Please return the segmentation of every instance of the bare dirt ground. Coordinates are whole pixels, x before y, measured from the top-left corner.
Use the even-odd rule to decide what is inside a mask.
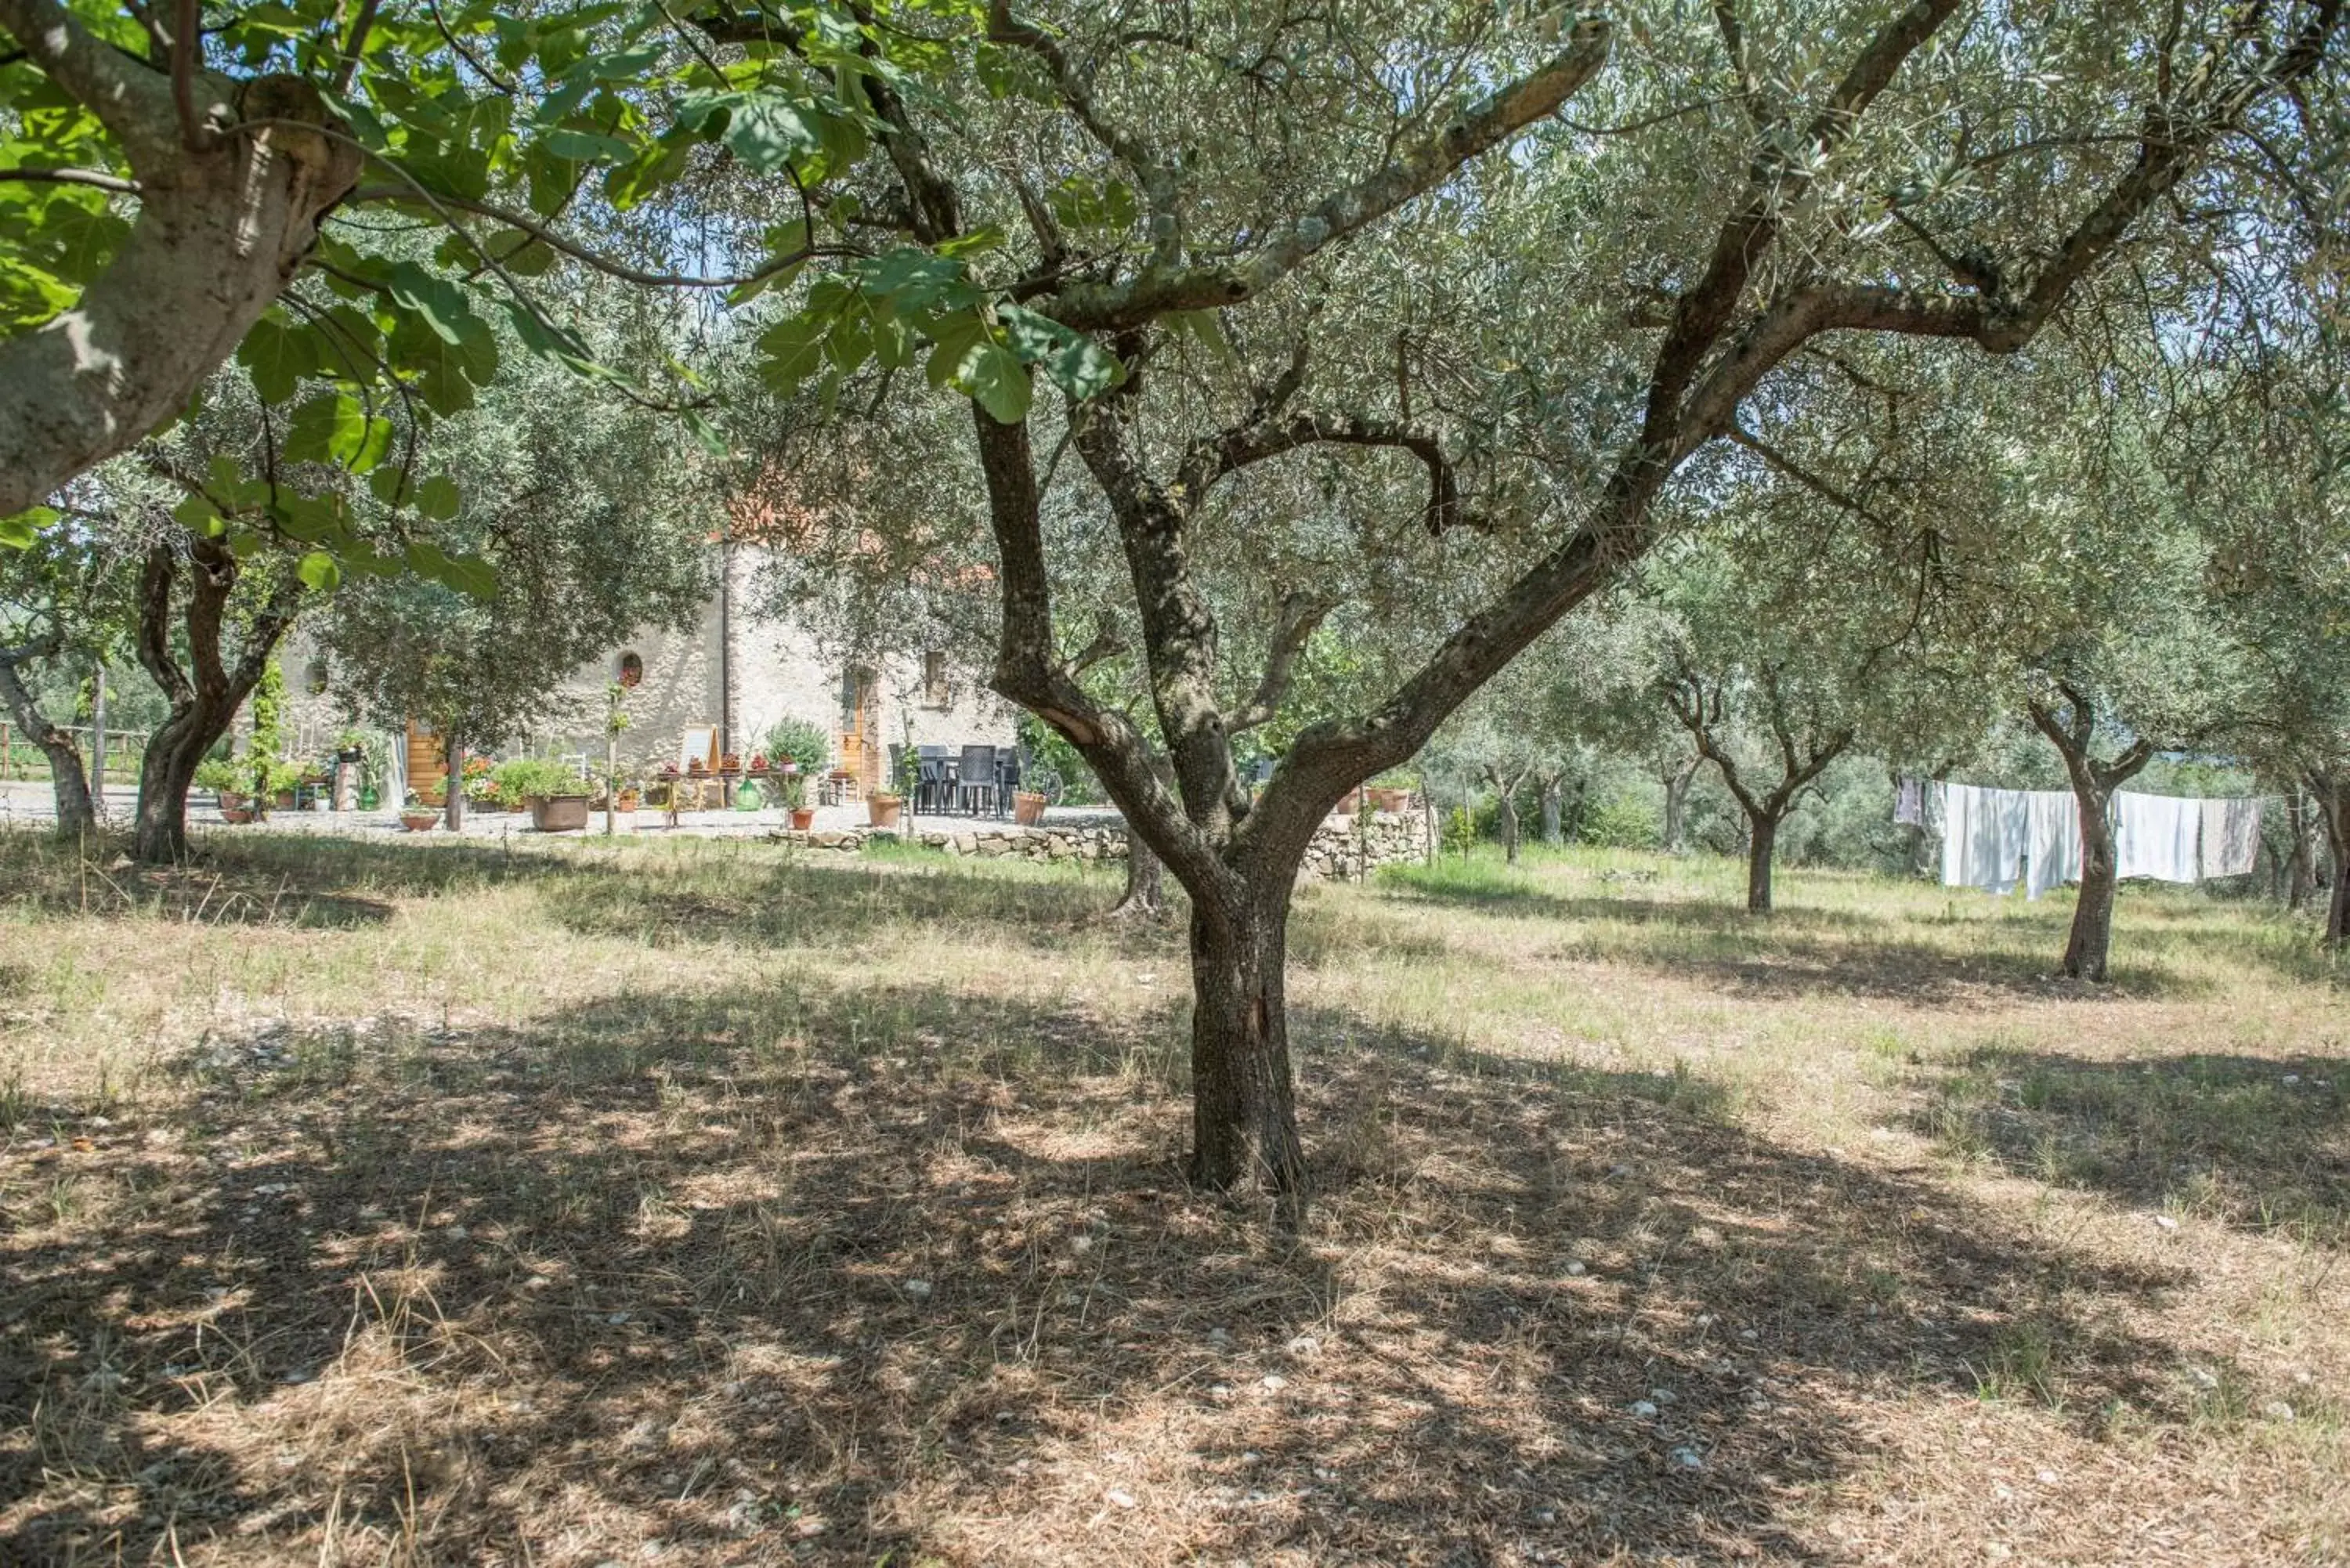
[[[1736,912],[1737,867],[1594,853],[1415,874],[1301,899],[1291,982],[1316,1206],[1301,1239],[1183,1183],[1185,967],[1178,932],[1106,924],[1112,877],[901,856],[829,865],[723,842],[521,848],[218,836],[191,870],[151,877],[0,836],[0,1563],[249,1564],[1684,1563],[2189,1564],[2350,1562],[2350,1082],[2335,971],[2283,916],[2191,894],[2125,892],[2114,985],[2092,990],[2044,979],[2068,912],[1858,877],[1789,873],[1767,923]]]

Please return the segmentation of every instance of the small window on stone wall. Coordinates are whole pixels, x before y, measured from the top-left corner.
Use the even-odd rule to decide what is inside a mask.
[[[617,680],[621,687],[633,689],[640,684],[644,674],[643,661],[636,651],[626,651],[619,657],[617,669]]]
[[[942,651],[931,650],[923,654],[923,705],[935,709],[945,709],[951,705],[951,691],[947,670],[946,657]]]
[[[310,696],[323,695],[328,690],[329,682],[328,666],[324,659],[314,659],[308,662],[305,673],[305,689]]]

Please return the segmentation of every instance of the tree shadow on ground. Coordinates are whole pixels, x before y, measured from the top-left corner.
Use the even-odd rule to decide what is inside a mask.
[[[1066,949],[1080,934],[1133,951],[1158,950],[1167,944],[1163,930],[1146,922],[1106,924],[1103,918],[1123,892],[1122,874],[1114,868],[1043,870],[1017,877],[942,855],[869,864],[847,856],[783,856],[716,878],[681,878],[681,886],[666,886],[643,875],[587,877],[567,889],[554,917],[579,934],[649,940],[660,945],[710,941],[782,947],[831,946],[913,930],[950,937],[968,929],[1042,950]]]
[[[1665,925],[1720,934],[1751,935],[1759,929],[1866,931],[1880,923],[1858,911],[1792,904],[1759,917],[1723,898],[1679,897],[1633,892],[1584,895],[1560,894],[1520,873],[1459,880],[1422,879],[1419,867],[1406,867],[1405,874],[1380,877],[1381,886],[1401,898],[1473,909],[1500,915],[1567,921],[1608,920],[1638,925]],[[1604,885],[1633,888],[1653,878],[1601,878]]]
[[[1949,923],[1938,916],[1897,922],[1851,910],[1786,905],[1760,917],[1725,900],[1636,895],[1575,897],[1518,885],[1426,888],[1399,886],[1399,898],[1556,924],[1571,933],[1548,957],[1637,965],[1668,976],[1701,978],[1738,996],[1790,999],[1833,995],[1939,1007],[1994,993],[2053,1000],[2148,997],[2174,999],[2210,994],[2213,983],[2128,950],[2132,930],[2121,931],[2110,983],[2094,988],[2065,981],[2054,972],[2071,912],[2057,905],[2020,930],[2002,932],[2007,940],[2029,940],[2034,946],[1977,947],[1964,951],[1902,933],[1905,926],[1937,927]],[[2293,980],[2310,979],[2308,962],[2279,955],[2274,944],[2234,947]],[[1666,934],[1617,940],[1611,930],[1627,926]]]
[[[2014,1231],[1928,1177],[1797,1152],[1733,1125],[1689,1075],[1608,1075],[1463,1054],[1327,1012],[1298,1020],[1307,1125],[1325,1189],[1305,1237],[1284,1241],[1251,1209],[1185,1189],[1182,1007],[1123,1018],[885,981],[843,991],[782,981],[768,987],[602,999],[509,1029],[450,1030],[415,1020],[206,1038],[176,1059],[187,1095],[150,1119],[74,1120],[1,1155],[0,1557],[17,1563],[162,1559],[229,1542],[243,1563],[375,1558],[589,1565],[662,1543],[662,1563],[950,1561],[1576,1562],[1622,1553],[1835,1560],[1804,1528],[1810,1502],[1884,1457],[1851,1411],[1870,1399],[1972,1397],[2030,1343],[2040,1376],[2078,1410],[2115,1397],[2186,1419],[2174,1347],[2113,1329],[2111,1304],[2170,1284]]]
[[[31,833],[0,832],[0,872],[5,878],[7,902],[51,914],[158,917],[200,924],[340,927],[377,924],[391,917],[391,898],[430,896],[545,876],[563,864],[551,857],[503,850],[496,846],[451,843],[420,846],[346,837],[249,829],[196,833],[188,861],[170,867],[137,866],[127,854],[128,838],[107,838],[88,847]]]
[[[421,845],[297,834],[225,832],[199,836],[199,853],[182,867],[139,868],[107,849],[92,854],[30,836],[0,835],[0,864],[12,902],[52,914],[154,917],[217,925],[349,926],[389,920],[399,898],[441,898],[517,885],[539,887],[549,898],[548,917],[576,932],[663,944],[701,940],[788,946],[852,942],[890,930],[974,925],[1045,948],[1065,947],[1075,932],[1129,932],[1137,951],[1164,945],[1149,925],[1104,927],[1099,919],[1123,890],[1117,867],[1050,867],[1014,876],[942,855],[878,862],[775,846],[766,855],[743,856],[732,846],[702,857],[682,842],[673,856],[649,859],[644,846],[572,839],[553,845],[447,840]]]
[[[2056,1185],[2096,1190],[2130,1206],[2205,1218],[2252,1231],[2280,1231],[2306,1242],[2338,1248],[2350,1244],[2350,1072],[2341,1059],[2303,1055],[2273,1057],[2195,1054],[2123,1061],[2091,1059],[2054,1052],[1987,1047],[1968,1054],[1942,1071],[1912,1124],[1955,1153],[1989,1156],[2016,1174]]]

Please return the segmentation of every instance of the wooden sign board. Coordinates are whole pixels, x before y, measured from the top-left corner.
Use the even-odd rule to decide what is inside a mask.
[[[704,769],[711,772],[717,771],[721,758],[718,729],[714,726],[688,726],[683,732],[677,764],[681,772],[691,772],[693,763],[700,762]]]

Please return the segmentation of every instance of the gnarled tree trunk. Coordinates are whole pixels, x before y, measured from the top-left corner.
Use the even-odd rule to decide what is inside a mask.
[[[2078,898],[2060,971],[2069,977],[2101,981],[2106,979],[2117,883],[2117,857],[2114,831],[2108,813],[2110,792],[2091,789],[2085,793],[2076,785],[2075,793],[2081,814],[2082,863]]]
[[[1781,819],[1766,809],[1749,815],[1748,874],[1747,909],[1753,913],[1769,913],[1773,907],[1773,878],[1775,839]]]
[[[2296,784],[2286,793],[2286,812],[2289,848],[2284,869],[2285,900],[2290,910],[2297,912],[2306,906],[2315,890],[2310,802],[2303,789]]]
[[[138,215],[112,257],[72,306],[34,329],[0,342],[0,516],[26,510],[97,462],[125,450],[175,416],[279,296],[315,240],[317,220],[354,187],[361,158],[316,88],[297,77],[270,76],[235,84],[197,69],[188,125],[182,122],[169,74],[99,40],[55,0],[0,0],[0,25],[52,85],[92,112],[120,142],[134,172]]]
[[[2117,878],[2117,857],[2109,813],[2112,795],[2118,786],[2141,770],[2153,754],[2152,744],[2141,737],[2111,763],[2098,763],[2090,751],[2095,731],[2095,711],[2086,694],[2060,682],[2059,689],[2070,711],[2063,716],[2038,701],[2031,703],[2030,717],[2063,756],[2081,820],[2083,869],[2075,909],[2061,966],[2064,976],[2100,982],[2106,979]]]
[[[1702,757],[1692,757],[1686,765],[1663,774],[1664,806],[1660,847],[1667,853],[1679,853],[1683,846],[1688,791],[1702,761]]]
[[[2310,782],[2327,846],[2329,898],[2322,941],[2327,948],[2339,949],[2350,940],[2350,780],[2334,772],[2312,773]]]
[[[1194,997],[1192,1039],[1194,1129],[1190,1174],[1195,1183],[1218,1189],[1249,1186],[1288,1196],[1305,1192],[1306,1171],[1297,1128],[1284,995],[1288,880],[1270,888],[1249,888],[1238,898],[1203,905],[1195,892],[1191,930]]]
[[[22,678],[21,664],[28,659],[51,657],[58,645],[52,639],[20,649],[0,650],[0,695],[20,731],[45,754],[52,774],[57,834],[62,837],[80,839],[96,830],[97,815],[82,755],[70,734],[44,713]]]
[[[138,658],[171,702],[170,713],[151,737],[145,751],[134,821],[134,856],[143,862],[171,865],[187,855],[186,802],[195,772],[259,680],[297,610],[300,589],[291,577],[249,619],[234,665],[224,660],[222,636],[226,607],[242,569],[236,557],[220,541],[177,535],[151,546],[141,575]],[[186,591],[173,631],[182,549],[188,566]],[[189,662],[183,670],[175,643],[183,643]]]
[[[1166,912],[1163,863],[1140,835],[1128,832],[1127,882],[1122,897],[1110,911],[1112,917],[1152,920],[1162,919]]]
[[[175,701],[168,717],[151,736],[143,754],[140,786],[134,814],[134,857],[149,864],[176,864],[187,857],[186,803],[195,773],[211,749],[227,731],[242,699],[197,697],[186,701]]]

